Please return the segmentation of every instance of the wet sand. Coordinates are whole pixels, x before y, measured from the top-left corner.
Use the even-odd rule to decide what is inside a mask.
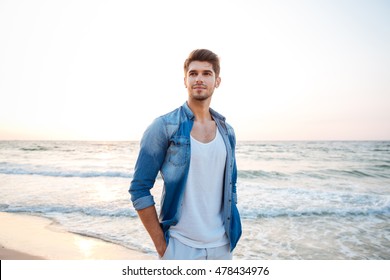
[[[54,223],[49,219],[35,216],[0,212],[0,222],[1,226],[0,237],[0,259],[5,260],[34,260],[38,259],[57,260],[133,260],[154,259],[154,257],[149,255],[98,239],[67,232]]]

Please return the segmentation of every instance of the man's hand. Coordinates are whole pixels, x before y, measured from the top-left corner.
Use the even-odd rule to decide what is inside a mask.
[[[162,257],[164,254],[166,250],[167,245],[165,239],[164,234],[160,225],[155,207],[156,206],[151,206],[149,207],[148,207],[138,211],[138,214],[145,228],[148,232],[151,238],[160,257]]]
[[[167,246],[165,241],[165,239],[163,244],[158,246],[158,248],[156,245],[156,249],[159,256],[162,257],[164,256]]]

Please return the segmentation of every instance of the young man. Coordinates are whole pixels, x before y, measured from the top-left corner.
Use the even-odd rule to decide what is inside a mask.
[[[131,200],[152,240],[161,259],[232,259],[232,253],[241,235],[241,225],[240,218],[236,205],[237,201],[236,188],[237,171],[235,157],[235,137],[233,129],[225,122],[225,118],[210,108],[210,104],[213,93],[221,81],[219,59],[217,55],[205,48],[192,51],[184,65],[184,84],[188,91],[188,101],[177,109],[156,119],[146,130],[141,141],[141,146],[130,188]],[[151,191],[158,173],[160,172],[164,182],[160,213],[158,218]]]

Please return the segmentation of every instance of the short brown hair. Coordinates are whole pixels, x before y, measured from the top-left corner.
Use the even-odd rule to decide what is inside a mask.
[[[204,61],[208,62],[213,65],[212,66],[215,73],[216,77],[219,77],[220,69],[220,61],[218,56],[214,53],[209,50],[205,49],[196,49],[190,53],[187,59],[185,60],[184,65],[184,70],[185,74],[187,73],[189,66],[190,63],[194,61]]]

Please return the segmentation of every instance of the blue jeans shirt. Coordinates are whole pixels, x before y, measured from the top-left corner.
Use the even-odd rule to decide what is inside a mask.
[[[140,145],[140,152],[135,167],[134,175],[129,190],[135,210],[140,210],[156,204],[150,191],[154,184],[159,171],[164,182],[159,219],[167,240],[169,227],[176,224],[180,216],[180,210],[189,169],[190,157],[190,134],[194,121],[194,114],[185,102],[180,108],[158,118],[148,127],[143,136]],[[235,156],[235,135],[232,127],[226,123],[223,116],[211,109],[209,110],[223,138],[227,152],[227,157],[224,176],[223,211],[223,217],[225,229],[230,242],[231,251],[234,249],[241,235],[241,223],[237,205],[237,196],[236,192],[237,170]]]

